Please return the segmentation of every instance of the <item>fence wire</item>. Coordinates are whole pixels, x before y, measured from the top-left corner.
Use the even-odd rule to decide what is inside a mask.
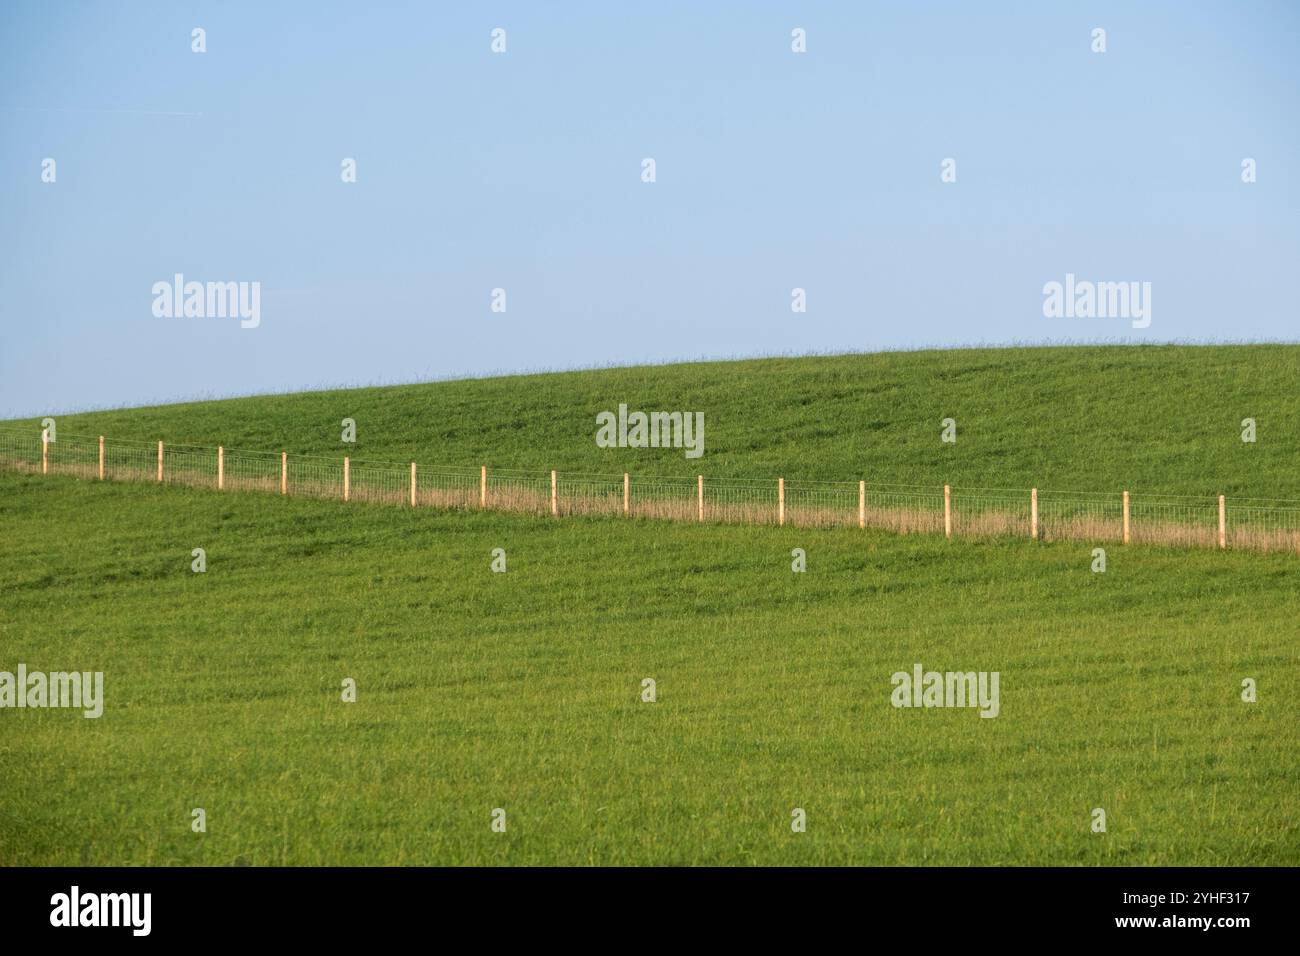
[[[977,537],[1011,536],[1166,546],[1300,552],[1300,500],[1227,498],[1201,497],[1134,493],[1115,493],[1013,489],[954,488],[851,482],[630,475],[591,475],[484,468],[438,466],[68,436],[47,442],[40,431],[0,429],[0,466],[30,474],[54,474],[94,480],[154,482],[225,491],[273,493],[367,503],[455,509],[491,509],[527,514],[583,515],[736,524],[782,524],[797,527],[861,527],[895,532]]]

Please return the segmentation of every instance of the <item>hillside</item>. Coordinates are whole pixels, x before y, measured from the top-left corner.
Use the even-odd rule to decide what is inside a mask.
[[[1184,494],[1300,498],[1300,389],[1300,345],[976,349],[772,359],[597,370],[268,396],[56,416],[61,433],[305,454],[349,455],[361,459],[579,472],[841,480],[913,484],[1109,491],[1122,488]],[[622,402],[632,410],[699,411],[705,416],[705,454],[692,461],[679,449],[599,448],[595,441],[597,413],[616,410]],[[357,443],[342,444],[340,421],[347,416],[357,421]],[[941,420],[956,419],[958,442],[940,443]],[[1258,441],[1241,442],[1241,421],[1249,416],[1257,421]]]
[[[1295,865],[1300,859],[1295,796],[1300,787],[1294,622],[1300,614],[1294,553],[1125,546],[1107,537],[1103,572],[1091,539],[906,535],[868,528],[541,517],[495,510],[392,507],[154,483],[148,446],[139,481],[93,481],[54,470],[0,468],[0,669],[103,672],[103,716],[51,709],[0,712],[0,864],[876,864]],[[590,471],[964,482],[1005,487],[1031,484],[1300,495],[1296,464],[1300,349],[1287,347],[1156,348],[905,353],[609,370],[254,398],[58,417],[59,432],[381,459]],[[595,414],[618,407],[705,412],[707,453],[597,448]],[[915,667],[1001,675],[999,714],[891,707],[891,679]],[[958,444],[939,443],[939,419],[958,419]],[[357,445],[338,442],[342,417],[357,419]],[[1239,421],[1256,417],[1260,441],[1242,444]],[[489,828],[494,808],[508,812],[508,832]],[[806,810],[807,832],[791,831],[792,809]],[[191,830],[192,809],[206,810],[207,832]],[[1108,814],[1105,834],[1089,829],[1095,808]],[[1258,699],[1243,701],[1243,679],[1258,683]],[[506,573],[493,572],[494,549],[506,552]],[[357,681],[354,703],[339,694],[346,679]],[[657,700],[641,699],[646,678],[656,681]]]
[[[65,710],[0,711],[0,863],[11,864],[1028,864],[1295,864],[1300,858],[1296,824],[1296,696],[1294,555],[1114,548],[1106,574],[1091,573],[1089,544],[964,541],[863,531],[539,518],[373,506],[0,472],[0,668],[103,671],[104,715],[93,720]],[[1002,708],[994,720],[967,709],[901,710],[890,706],[892,673],[924,667],[999,672]],[[1259,703],[1239,700],[1242,678],[1258,680]],[[506,809],[509,831],[491,832],[491,810]],[[1104,836],[1088,829],[1096,807],[1109,815]],[[507,573],[489,570],[494,547],[508,553]],[[806,549],[807,572],[791,573],[791,550]],[[807,833],[790,831],[794,807],[807,811]],[[207,832],[191,832],[191,809],[206,810]],[[190,571],[194,547],[206,548],[207,571]],[[339,699],[344,678],[357,681],[356,703]],[[657,702],[640,700],[644,678],[657,681]]]

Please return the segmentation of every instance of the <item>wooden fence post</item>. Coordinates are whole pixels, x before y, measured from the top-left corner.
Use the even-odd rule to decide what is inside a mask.
[[[100,435],[98,444],[99,446],[98,471],[99,480],[104,480],[105,474],[105,453],[104,436]]]
[[[164,443],[159,439],[157,451],[157,481],[161,483],[163,481],[164,467]]]
[[[783,527],[785,519],[785,497],[784,478],[778,478],[778,524]]]
[[[410,467],[410,504],[413,509],[417,506],[417,472],[416,463],[412,461]]]
[[[1123,493],[1123,514],[1122,527],[1123,543],[1126,545],[1130,543],[1130,498],[1129,493],[1126,489]]]
[[[218,446],[217,471],[217,484],[218,490],[224,489],[224,450],[223,446]]]
[[[704,522],[704,501],[703,478],[702,474],[697,476],[698,498],[698,521]]]
[[[42,430],[42,474],[48,474],[48,430]]]
[[[1031,489],[1031,538],[1037,541],[1039,536],[1038,531],[1038,496],[1037,487]]]
[[[350,498],[350,460],[349,456],[345,456],[343,460],[343,499],[346,503]]]
[[[557,479],[556,470],[551,470],[551,512],[553,516],[558,516],[557,490]]]
[[[480,493],[480,508],[486,508],[487,488],[487,476],[486,467],[484,464],[481,468]]]
[[[282,452],[280,490],[282,495],[287,495],[288,484],[287,463],[287,452]]]
[[[623,492],[623,513],[625,517],[629,516],[630,496],[630,477],[628,473],[624,473]]]
[[[860,480],[859,485],[859,492],[858,515],[860,529],[865,529],[865,480]]]
[[[1224,495],[1219,495],[1218,500],[1218,540],[1220,549],[1226,549],[1226,508]]]
[[[951,493],[950,486],[945,483],[944,490],[944,521],[945,537],[951,538],[952,527],[951,520]]]

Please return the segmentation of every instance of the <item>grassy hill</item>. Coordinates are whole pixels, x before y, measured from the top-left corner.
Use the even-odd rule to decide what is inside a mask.
[[[954,350],[639,367],[258,397],[57,416],[61,432],[236,448],[440,464],[548,469],[582,472],[791,478],[1107,491],[1125,488],[1153,492],[1300,498],[1300,389],[1300,346],[1143,346]],[[680,450],[597,448],[595,415],[624,403],[632,410],[691,410],[705,414],[705,455],[689,461]],[[342,444],[340,421],[347,416],[357,421],[357,444]],[[957,420],[957,444],[940,443],[941,419]],[[1241,420],[1257,419],[1258,441],[1241,442]]]
[[[1297,662],[1295,555],[1108,546],[1107,571],[1094,573],[1092,543],[901,536],[875,531],[684,524],[399,508],[0,472],[0,670],[103,670],[104,716],[90,720],[68,710],[0,710],[0,864],[285,863],[1297,864],[1300,856]],[[965,466],[965,481],[1024,484],[1045,470],[1081,488],[1165,477],[1180,491],[1206,473],[1257,491],[1294,481],[1297,350],[1261,347],[905,354],[636,369],[241,400],[59,417],[60,431],[342,454],[337,420],[357,418],[361,456],[495,463],[609,471],[623,469],[855,476],[860,455],[898,481]],[[707,455],[595,449],[594,413],[618,404],[705,411]],[[920,662],[926,669],[1000,672],[1000,713],[891,707],[891,676]],[[1260,421],[1261,441],[1242,452],[1238,423],[1249,414]],[[938,419],[959,420],[958,446],[939,446]],[[192,809],[207,811],[207,833],[191,832]],[[793,808],[807,811],[807,833],[791,832]],[[507,573],[491,571],[492,549],[506,550]],[[1242,702],[1242,679],[1258,682],[1258,701]],[[643,678],[656,680],[657,702],[641,702]],[[1094,807],[1107,813],[1105,834],[1090,831]],[[343,679],[357,681],[356,703],[340,700]],[[807,572],[792,572],[792,549],[807,552]],[[507,832],[490,829],[496,807],[507,810]],[[202,547],[208,570],[191,571],[192,549]]]

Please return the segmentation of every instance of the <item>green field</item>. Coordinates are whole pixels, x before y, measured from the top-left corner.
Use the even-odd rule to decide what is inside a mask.
[[[1043,488],[1300,498],[1300,388],[1300,345],[1142,346],[927,351],[639,367],[271,396],[69,415],[50,409],[22,422],[36,433],[40,416],[56,413],[60,433],[243,449],[458,465],[664,475],[843,480],[1012,488]],[[700,410],[706,415],[706,455],[688,461],[680,450],[597,448],[595,415],[623,402],[633,409]],[[944,445],[937,439],[946,416],[957,421],[958,443]],[[347,416],[357,421],[357,443],[342,445],[340,421]],[[1250,416],[1258,421],[1258,442],[1243,444],[1240,422]]]
[[[1300,862],[1296,555],[1108,546],[1107,573],[1092,573],[1092,544],[902,537],[872,531],[700,525],[398,508],[0,473],[0,670],[103,670],[105,715],[89,720],[70,710],[0,710],[0,864],[725,864],[1294,864]],[[910,480],[1289,495],[1300,494],[1300,348],[1274,347],[1053,349],[897,354],[611,370],[58,416],[60,432],[342,455],[338,419],[358,420],[357,456],[584,470]],[[617,405],[705,411],[707,455],[594,448],[594,414]],[[1000,672],[1000,716],[982,720],[973,709],[894,709],[890,676],[919,662],[930,669]],[[959,444],[940,446],[939,419],[958,419]],[[1239,421],[1257,418],[1260,442],[1242,445]],[[207,550],[208,572],[191,573],[191,549]],[[791,549],[806,549],[808,572],[791,573]],[[1258,702],[1241,701],[1242,679],[1258,681]],[[490,571],[493,548],[507,551],[508,572]],[[194,807],[206,809],[207,833],[190,831]],[[790,831],[794,807],[807,811],[807,832]],[[1093,808],[1106,810],[1107,833],[1091,832]],[[339,699],[344,678],[357,681],[356,703]],[[657,702],[640,701],[645,677],[657,681]],[[506,833],[490,829],[496,807],[507,810]]]

